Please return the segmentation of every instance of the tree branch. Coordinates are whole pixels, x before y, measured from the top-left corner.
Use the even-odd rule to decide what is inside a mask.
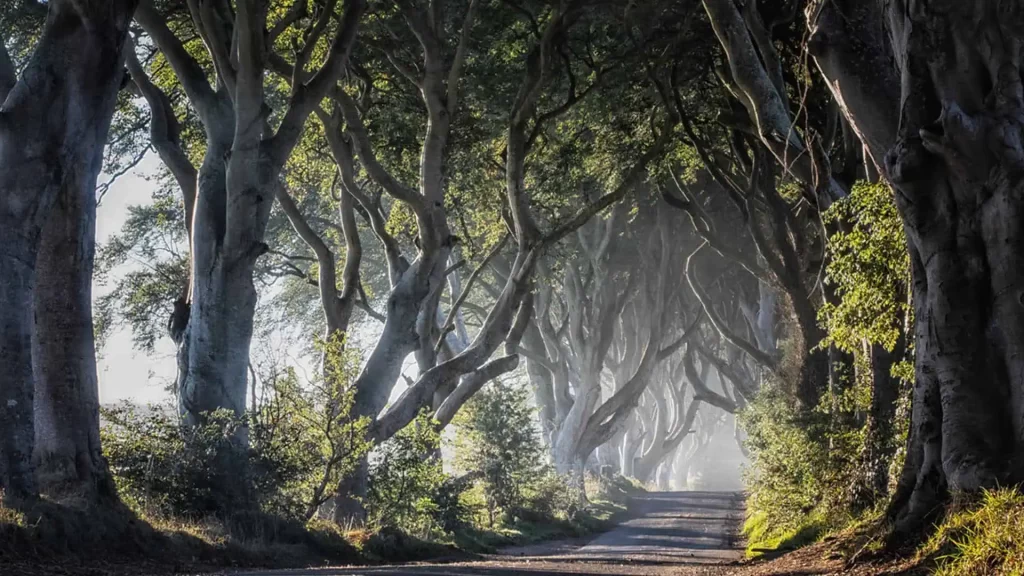
[[[622,199],[638,185],[646,174],[648,165],[663,153],[672,138],[672,130],[667,126],[656,141],[630,169],[626,174],[617,188],[579,211],[571,218],[555,228],[542,239],[541,244],[546,247],[555,244],[566,235],[580,227],[596,214]]]
[[[318,72],[305,84],[293,83],[288,109],[276,133],[266,144],[269,156],[276,165],[283,166],[300,137],[307,118],[334,87],[347,66],[352,49],[356,39],[359,22],[366,7],[366,0],[346,0],[346,7],[325,62]]]
[[[725,339],[745,352],[758,363],[773,371],[777,368],[777,362],[772,356],[760,350],[753,344],[735,334],[718,315],[715,311],[713,304],[696,277],[694,258],[708,243],[705,242],[687,257],[686,264],[686,275],[690,286],[703,308],[706,315],[714,327]]]
[[[393,177],[380,163],[377,158],[356,104],[352,97],[339,88],[335,88],[332,92],[332,97],[339,107],[344,117],[347,132],[352,136],[353,144],[356,153],[364,168],[372,179],[394,198],[408,205],[419,218],[426,214],[426,207],[423,199],[416,190],[403,184]]]
[[[518,355],[512,354],[491,361],[485,364],[479,369],[463,377],[456,388],[444,401],[435,413],[434,419],[438,421],[442,429],[449,424],[462,406],[489,381],[499,376],[515,369],[518,365],[519,359]]]
[[[442,326],[442,333],[435,346],[435,353],[439,351],[444,341],[444,337],[453,325],[453,322],[458,311],[468,297],[471,290],[482,272],[493,258],[498,254],[508,241],[509,236],[506,234],[491,250],[477,268],[473,271],[461,293],[453,304]]]
[[[214,125],[214,115],[218,112],[219,99],[207,80],[205,73],[196,61],[187,51],[181,41],[168,27],[165,19],[156,11],[151,0],[142,0],[135,13],[135,20],[140,24],[169,63],[189,100],[195,108],[204,125],[208,127]]]
[[[130,37],[125,41],[126,65],[133,83],[150,108],[150,141],[165,165],[170,171],[181,191],[185,210],[185,225],[190,244],[192,239],[192,222],[198,186],[197,180],[198,172],[181,145],[178,132],[179,128],[170,100],[160,88],[153,84],[136,56],[134,44]]]
[[[447,110],[449,119],[454,117],[458,105],[459,91],[458,87],[464,63],[467,57],[469,37],[475,18],[478,4],[478,0],[471,0],[464,20],[459,41],[453,62],[449,71],[447,82]]]

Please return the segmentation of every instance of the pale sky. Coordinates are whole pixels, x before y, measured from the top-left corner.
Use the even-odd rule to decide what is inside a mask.
[[[173,378],[175,371],[174,346],[168,337],[157,342],[155,355],[149,356],[133,348],[130,330],[120,329],[111,334],[99,355],[98,362],[100,401],[105,404],[127,399],[140,403],[152,403],[167,399],[171,396],[164,388]],[[155,185],[141,176],[155,174],[160,164],[159,158],[150,152],[135,169],[115,182],[105,196],[97,211],[97,244],[101,245],[120,230],[126,216],[128,206],[149,203]],[[110,288],[94,285],[94,299]]]

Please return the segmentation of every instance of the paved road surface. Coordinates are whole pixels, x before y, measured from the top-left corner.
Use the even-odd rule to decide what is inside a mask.
[[[510,576],[515,574],[544,575],[569,574],[602,575],[716,575],[728,571],[721,566],[742,558],[742,550],[734,541],[742,515],[742,497],[733,492],[677,492],[672,493],[649,493],[635,499],[630,508],[630,517],[615,528],[584,544],[545,545],[505,550],[502,555],[471,563],[425,564],[368,568],[340,568],[252,573],[244,576],[343,576],[354,575],[395,576]]]

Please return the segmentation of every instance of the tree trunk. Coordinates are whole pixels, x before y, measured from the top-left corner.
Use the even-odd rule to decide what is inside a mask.
[[[902,337],[895,350],[891,353],[877,343],[871,346],[872,397],[866,427],[866,436],[861,460],[863,464],[863,479],[855,489],[854,502],[866,508],[888,495],[889,469],[896,447],[893,441],[894,423],[896,408],[900,393],[900,380],[891,374],[892,366],[904,357]]]
[[[635,478],[635,456],[639,439],[635,428],[628,427],[621,446],[621,465],[622,475],[631,478]]]
[[[593,379],[578,389],[576,398],[564,422],[556,435],[552,451],[554,464],[557,472],[561,474],[566,474],[571,472],[579,457],[580,442],[586,429],[586,422],[600,399],[600,387]]]
[[[32,498],[38,493],[32,465],[34,446],[32,335],[33,331],[33,294],[41,232],[57,197],[91,198],[101,166],[102,152],[123,74],[122,49],[135,2],[128,0],[100,3],[78,3],[65,0],[52,0],[48,5],[47,21],[33,56],[23,72],[0,107],[0,363],[4,368],[0,376],[0,482],[9,500]],[[72,426],[90,426],[79,419]],[[84,400],[90,393],[78,387]],[[63,439],[58,443],[66,445],[71,440]]]
[[[249,356],[256,300],[252,274],[258,252],[231,254],[225,250],[225,237],[227,230],[227,169],[224,160],[231,146],[210,139],[206,156],[199,172],[199,191],[194,215],[190,317],[178,354],[179,368],[177,390],[180,413],[185,424],[191,427],[203,422],[205,413],[226,409],[236,416],[245,414]]]
[[[427,256],[423,254],[405,271],[392,291],[387,303],[387,314],[383,331],[354,384],[355,394],[351,417],[376,419],[385,407],[400,376],[406,358],[416,350],[420,340],[416,329],[421,307],[433,288],[443,282],[444,265],[451,249],[443,249],[440,255]],[[365,456],[351,476],[340,483],[336,492],[334,520],[341,524],[352,522],[360,523],[366,520],[365,497],[367,493],[369,466]]]
[[[919,3],[892,2],[885,14],[877,4],[846,1],[826,3],[810,21],[815,28],[811,48],[819,66],[877,164],[884,158],[885,175],[894,187],[897,206],[904,221],[911,256],[915,321],[915,376],[911,429],[905,467],[889,512],[900,533],[920,527],[939,510],[947,494],[1024,481],[1024,299],[1021,295],[1024,242],[1024,178],[1020,169],[1024,160],[1024,100],[1019,63],[1024,15],[1020,4],[1003,2]],[[852,37],[872,48],[861,54],[847,49],[844,42]]]
[[[41,491],[51,494],[70,492],[91,499],[98,497],[113,497],[115,490],[100,448],[98,387],[92,317],[92,277],[95,246],[96,207],[94,185],[84,185],[74,189],[63,188],[43,229],[37,264],[37,279],[34,302],[35,324],[32,353],[35,381],[35,439],[34,462]],[[93,160],[100,161],[99,147]]]
[[[657,486],[659,491],[670,491],[670,481],[672,469],[670,460],[664,460],[660,466],[658,473],[658,479]]]
[[[539,313],[535,311],[533,319],[524,334],[524,346],[532,353],[526,356],[526,369],[532,387],[540,421],[542,437],[545,443],[550,446],[553,442],[553,436],[557,428],[557,417],[554,384],[554,374],[550,371],[540,362],[532,357],[547,357],[543,337],[537,325],[541,320],[537,317]]]

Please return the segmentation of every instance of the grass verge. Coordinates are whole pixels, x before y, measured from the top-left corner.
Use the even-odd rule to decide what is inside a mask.
[[[963,500],[954,503],[943,522],[939,524],[934,534],[919,551],[919,557],[933,560],[937,564],[935,576],[1018,576],[1024,574],[1024,496],[1019,489],[1000,489],[984,492],[979,499]]]

